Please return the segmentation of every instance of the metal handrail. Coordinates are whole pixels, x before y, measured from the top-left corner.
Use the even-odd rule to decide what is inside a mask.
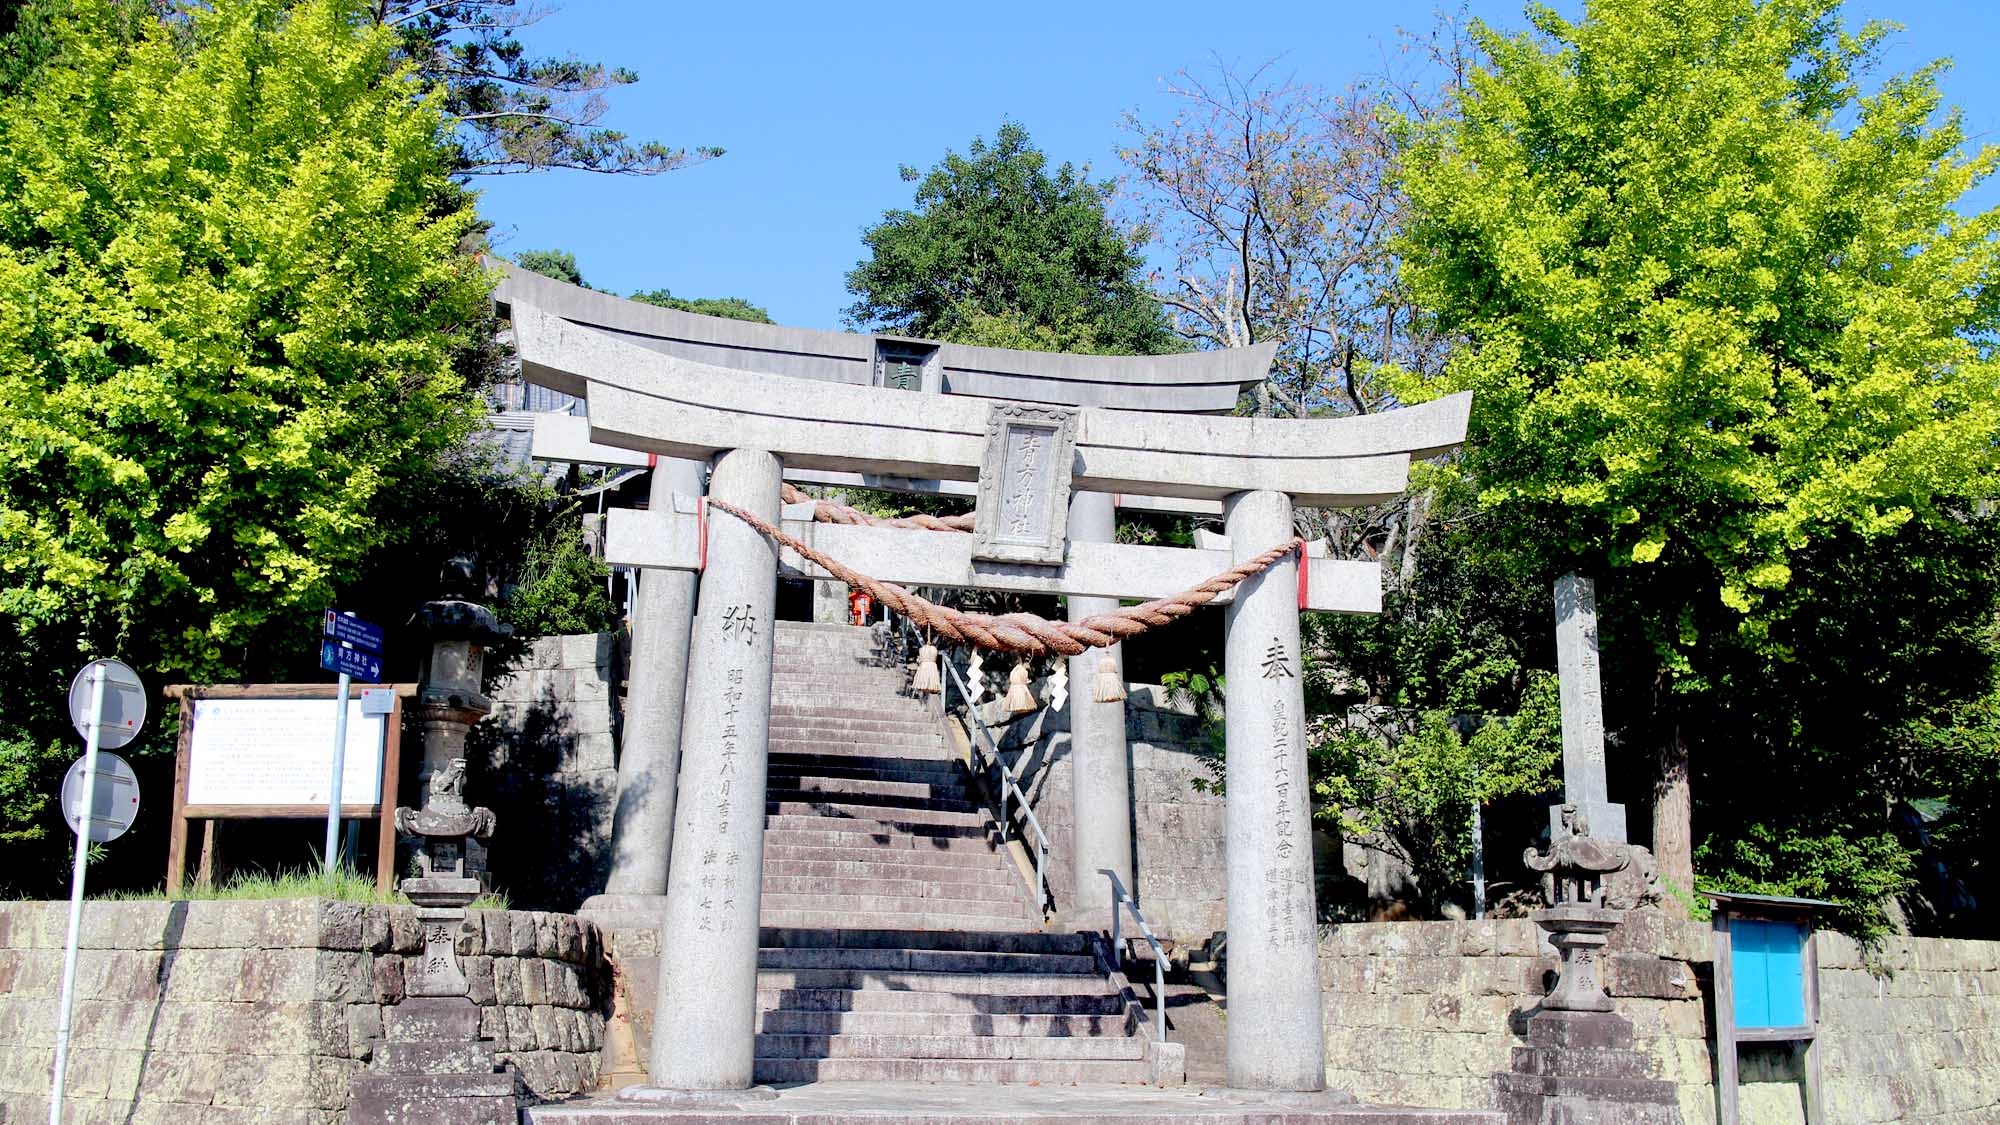
[[[1110,941],[1114,962],[1120,958],[1121,918],[1118,907],[1122,904],[1129,909],[1142,934],[1150,944],[1154,954],[1155,992],[1158,1016],[1155,1039],[1164,1042],[1167,1037],[1166,1010],[1166,996],[1164,988],[1164,968],[1167,958],[1163,945],[1154,934],[1140,909],[1136,899],[1130,895],[1115,872],[1109,869],[1099,869],[1099,873],[1110,879],[1114,897],[1111,909]]]
[[[966,710],[974,728],[986,742],[993,771],[997,776],[1000,806],[997,818],[1003,843],[1007,838],[1010,826],[1009,799],[1015,800],[1035,839],[1036,847],[1034,862],[1039,910],[1045,912],[1052,897],[1046,873],[1046,862],[1049,849],[1048,839],[1014,773],[1009,771],[991,732],[971,701],[973,696],[952,660],[940,658],[940,662],[949,675],[941,689],[954,682],[967,703]],[[947,711],[945,691],[941,690],[940,705]]]
[[[984,739],[989,750],[988,758],[998,780],[999,808],[996,818],[1003,843],[1008,839],[1010,826],[1009,809],[1010,798],[1017,804],[1035,840],[1034,868],[1039,910],[1045,914],[1053,898],[1045,870],[1050,842],[1019,783],[1020,771],[1025,768],[1026,751],[1018,756],[1014,769],[1009,769],[994,737],[972,702],[973,695],[955,664],[941,652],[939,662],[950,676],[940,683],[939,706],[941,716],[949,714],[948,684],[956,683],[971,720],[967,730],[975,730]],[[906,616],[897,615],[896,620],[897,631],[906,644],[914,648],[920,639],[914,626]]]

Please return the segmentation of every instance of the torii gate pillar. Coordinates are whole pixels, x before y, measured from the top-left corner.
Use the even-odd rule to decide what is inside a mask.
[[[1300,641],[1296,556],[1289,556],[1244,583],[1225,610],[1227,915],[1229,942],[1228,1084],[1234,1088],[1282,1091],[1316,1091],[1324,1088],[1324,1054]],[[1239,492],[1225,501],[1226,526],[1234,557],[1240,562],[1294,537],[1292,498],[1278,491]]]
[[[606,895],[660,896],[666,892],[680,762],[681,720],[697,579],[693,571],[662,569],[637,570],[638,586],[635,600],[627,711],[618,770],[618,790],[612,829],[612,862],[605,890]],[[699,496],[705,467],[701,462],[678,458],[659,458],[652,476],[652,503],[670,509],[674,495]]]
[[[1123,683],[1122,643],[1068,658],[1073,841],[1074,903],[1065,913],[1078,927],[1097,928],[1107,924],[1113,902],[1110,883],[1101,872],[1112,870],[1133,895],[1139,893],[1133,870],[1132,789],[1124,701],[1102,702],[1093,699],[1096,672],[1102,662],[1111,661]],[[1116,529],[1115,497],[1107,492],[1076,492],[1069,506],[1068,532],[1071,542],[1114,542]],[[1119,608],[1119,599],[1073,596],[1067,598],[1067,617],[1072,622]]]
[[[648,1076],[655,1087],[684,1090],[740,1090],[752,1086],[758,949],[778,548],[741,520],[721,517],[708,523],[707,567],[700,577],[700,600],[689,650],[678,798],[662,943],[657,1012],[674,1014],[654,1035]],[[775,522],[779,515],[780,461],[766,451],[737,448],[717,458],[709,494]]]

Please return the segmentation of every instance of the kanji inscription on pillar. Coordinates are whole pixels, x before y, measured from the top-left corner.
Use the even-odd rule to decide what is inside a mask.
[[[743,754],[740,728],[749,702],[745,691],[746,667],[737,666],[724,669],[720,697],[722,705],[713,788],[704,802],[711,828],[710,839],[727,839],[733,822],[762,813],[737,807],[748,796],[742,785]],[[735,900],[742,889],[743,870],[740,855],[731,849],[705,845],[700,855],[696,923],[697,932],[728,933],[733,929]],[[762,624],[753,605],[724,605],[715,619],[725,644],[723,650],[731,661],[746,660]]]
[[[991,408],[979,488],[974,559],[987,561],[1059,565],[1063,562],[1071,477],[1075,454],[1076,410],[1005,403]]]

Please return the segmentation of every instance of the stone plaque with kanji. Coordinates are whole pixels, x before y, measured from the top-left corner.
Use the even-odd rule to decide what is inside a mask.
[[[1069,496],[1074,456],[1077,412],[1073,409],[997,403],[990,411],[984,456],[980,472],[974,558],[983,561],[1060,565],[1064,560]]]

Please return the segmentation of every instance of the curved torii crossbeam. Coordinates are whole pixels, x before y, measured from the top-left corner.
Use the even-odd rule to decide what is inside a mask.
[[[992,400],[908,392],[776,375],[755,375],[678,358],[557,317],[517,301],[513,307],[515,343],[528,378],[587,398],[591,437],[597,443],[698,460],[732,448],[763,448],[795,467],[859,471],[948,480],[976,480],[985,455]],[[1392,501],[1406,489],[1409,460],[1442,453],[1462,442],[1472,397],[1468,391],[1414,407],[1357,417],[1301,420],[1173,414],[1078,407],[1072,487],[1082,491],[1209,499],[1260,489],[1287,493],[1299,504],[1328,508]]]

